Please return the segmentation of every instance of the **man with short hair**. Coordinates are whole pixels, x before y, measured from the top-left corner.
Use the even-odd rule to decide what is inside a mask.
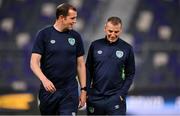
[[[91,43],[91,45],[89,49],[86,63],[87,75],[87,97],[88,95],[87,104],[87,113],[90,115],[125,115],[126,113],[126,99],[125,99],[131,84],[132,84],[135,71],[134,53],[133,52],[132,46],[124,41],[120,38],[119,37],[122,32],[122,22],[120,18],[118,17],[110,17],[107,21],[105,25],[104,32],[105,30],[106,35],[104,38],[97,40]]]
[[[80,34],[72,29],[74,24],[76,23],[77,13],[76,8],[69,4],[63,3],[57,7],[56,12],[56,20],[53,26],[46,27],[39,31],[36,37],[32,51],[31,62],[31,68],[35,75],[40,79],[41,83],[39,94],[40,106],[40,111],[42,115],[72,115],[76,114],[78,109],[78,104],[80,108],[85,105],[86,99],[86,73],[85,64],[83,56],[84,54],[84,50],[82,40]],[[80,98],[78,92],[78,84],[76,78],[77,73],[78,75],[81,89]]]

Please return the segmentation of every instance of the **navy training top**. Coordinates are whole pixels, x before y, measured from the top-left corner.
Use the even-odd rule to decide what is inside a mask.
[[[89,50],[86,63],[87,73],[87,83],[88,95],[92,95],[101,97],[106,96],[115,95],[115,94],[120,96],[120,95],[125,97],[127,94],[129,88],[132,83],[135,72],[135,66],[134,55],[132,47],[127,43],[121,39],[119,39],[115,42],[111,43],[106,39],[108,38],[103,38],[92,42],[92,43],[89,49]]]
[[[62,88],[72,88],[76,86],[77,88],[76,74],[77,76],[77,57],[84,55],[84,50],[82,40],[80,34],[73,30],[68,30],[64,32],[60,32],[56,30],[53,26],[49,26],[45,28],[44,28],[38,32],[32,51],[32,53],[37,53],[41,55],[41,62],[40,60],[41,65],[41,69],[45,76],[54,84],[57,89]],[[45,89],[44,88],[41,83],[41,89]]]

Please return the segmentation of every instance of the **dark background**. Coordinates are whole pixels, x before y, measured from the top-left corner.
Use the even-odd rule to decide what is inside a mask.
[[[8,115],[9,114],[21,114],[26,115],[39,114],[37,95],[39,87],[39,81],[32,72],[29,65],[32,45],[36,34],[42,27],[53,24],[55,19],[55,9],[57,5],[64,2],[68,2],[75,5],[78,9],[78,20],[75,29],[81,33],[83,38],[86,55],[91,41],[103,36],[96,36],[99,35],[104,35],[103,30],[103,24],[111,13],[107,13],[111,11],[116,13],[115,15],[122,18],[125,26],[124,25],[123,39],[128,41],[134,48],[136,64],[136,73],[134,82],[129,92],[128,99],[128,114],[180,114],[180,70],[180,33],[179,29],[180,25],[180,0],[134,0],[133,4],[130,4],[130,0],[61,0],[0,0],[0,114]],[[28,93],[32,97],[27,99],[31,101],[24,101],[24,98],[19,97],[13,100],[24,104],[28,103],[28,109],[22,109],[26,106],[19,107],[7,97],[10,95],[23,95]],[[124,3],[125,7],[118,11],[117,7],[112,7],[116,2],[120,2],[117,6],[122,6],[120,3]],[[143,110],[138,109],[135,105],[139,107],[143,105],[147,109]],[[160,110],[155,110],[151,107],[156,107]],[[86,112],[81,110],[80,114]],[[142,24],[138,27],[138,22]],[[132,7],[131,11],[127,10]],[[148,23],[150,23],[148,28]]]

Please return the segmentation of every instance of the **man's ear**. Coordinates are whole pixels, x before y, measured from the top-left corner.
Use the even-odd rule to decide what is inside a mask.
[[[66,18],[62,15],[60,15],[58,19],[64,20],[62,19]]]
[[[124,32],[123,31],[123,27],[121,23],[120,29],[120,33]]]
[[[120,33],[120,34],[123,33],[123,28],[121,26]]]
[[[65,16],[61,15],[60,14],[59,19],[63,19],[64,17]]]
[[[104,32],[106,32],[106,23],[104,26]]]

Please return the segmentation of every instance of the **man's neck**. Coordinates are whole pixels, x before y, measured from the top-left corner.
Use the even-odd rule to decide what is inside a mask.
[[[107,40],[111,43],[113,43],[117,41],[119,39],[117,38],[112,40],[107,38]]]
[[[60,32],[63,32],[65,30],[63,26],[60,22],[56,21],[54,25],[53,25],[56,30]]]

